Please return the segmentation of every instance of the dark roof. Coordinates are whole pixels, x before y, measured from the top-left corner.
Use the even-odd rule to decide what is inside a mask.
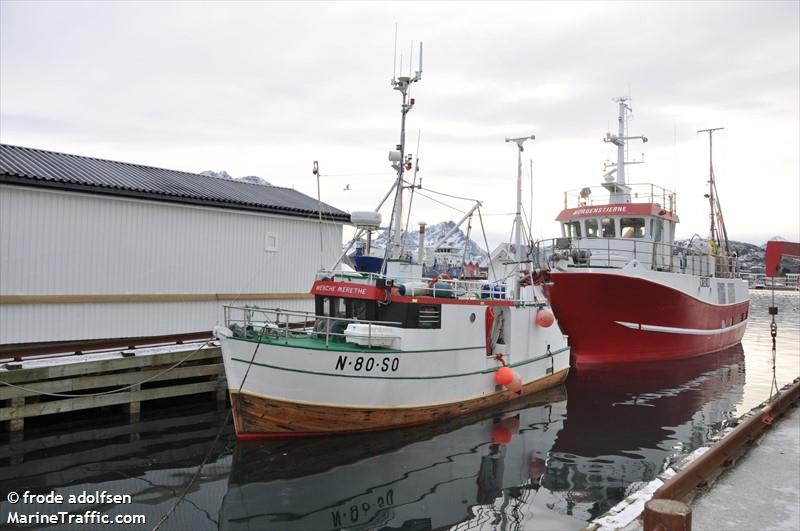
[[[234,181],[197,174],[16,146],[0,144],[0,183],[53,188],[92,193],[220,207],[304,217],[318,217],[319,206],[318,201],[293,189]],[[321,210],[325,219],[348,222],[349,214],[323,203]]]

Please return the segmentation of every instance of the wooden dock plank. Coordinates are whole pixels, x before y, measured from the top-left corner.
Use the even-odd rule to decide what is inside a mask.
[[[98,396],[91,396],[30,404],[19,407],[8,407],[0,408],[0,421],[7,421],[29,417],[68,412],[107,406],[124,404],[139,401],[144,401],[216,391],[218,384],[216,380],[209,382],[203,382],[135,391],[130,391]]]
[[[73,376],[81,376],[97,373],[128,370],[174,364],[187,357],[193,351],[187,350],[139,355],[125,358],[118,354],[117,357],[71,363],[60,363],[41,367],[40,360],[23,362],[23,368],[12,370],[0,369],[0,381],[11,383],[31,382]],[[220,347],[206,347],[192,354],[186,361],[206,360],[221,357]],[[27,369],[26,364],[33,365]]]
[[[74,391],[110,387],[123,386],[140,382],[159,374],[170,366],[161,367],[134,372],[83,376],[40,382],[19,383],[30,390],[25,390],[7,386],[0,386],[0,400],[5,400],[20,397],[34,396],[46,393],[63,393],[68,394]],[[222,363],[214,363],[209,365],[179,366],[147,382],[153,382],[203,376],[208,376],[224,374],[224,367]]]

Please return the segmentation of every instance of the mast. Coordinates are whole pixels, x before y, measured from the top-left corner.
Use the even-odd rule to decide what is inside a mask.
[[[729,244],[721,212],[719,205],[713,166],[713,132],[725,129],[722,127],[706,129],[697,131],[698,134],[703,133],[708,133],[709,141],[709,192],[704,196],[709,199],[710,213],[710,224],[709,239],[715,242],[718,248],[719,248],[724,240],[726,254],[729,250]],[[724,238],[721,241],[719,231],[722,230]],[[720,220],[717,227],[717,219]]]
[[[522,168],[521,155],[524,150],[523,143],[528,140],[535,140],[535,134],[529,136],[514,138],[506,138],[505,142],[513,142],[518,146],[517,183],[517,199],[514,226],[515,259],[516,263],[515,269],[519,269],[523,258],[521,246],[521,240],[522,218],[521,214],[522,206]],[[520,285],[519,276],[517,273],[512,288],[512,299],[515,300],[519,299],[520,293]]]
[[[625,165],[644,163],[643,159],[638,161],[626,161],[626,149],[628,140],[639,139],[645,144],[648,140],[646,136],[626,136],[627,122],[626,113],[632,110],[628,103],[629,97],[621,97],[613,99],[619,104],[618,125],[618,132],[615,136],[607,132],[604,142],[613,143],[617,148],[617,163],[606,163],[604,170],[612,169],[605,173],[603,186],[611,193],[611,203],[630,203],[630,189],[627,185],[625,170]],[[616,179],[612,176],[616,172]]]
[[[396,146],[396,150],[390,151],[389,159],[397,174],[396,190],[390,243],[391,251],[390,258],[400,258],[402,245],[404,172],[412,168],[411,155],[405,155],[405,139],[406,115],[414,107],[415,99],[409,97],[409,89],[411,84],[420,80],[422,73],[422,54],[423,46],[420,42],[419,53],[419,68],[414,77],[406,76],[394,77],[391,81],[393,89],[399,91],[402,95],[400,143]]]

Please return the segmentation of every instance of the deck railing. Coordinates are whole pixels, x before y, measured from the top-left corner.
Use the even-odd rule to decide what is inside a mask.
[[[657,203],[669,212],[676,212],[677,206],[677,198],[675,193],[652,183],[636,183],[627,185],[630,189],[630,203]],[[564,209],[590,206],[611,204],[611,193],[603,187],[587,187],[564,192]]]
[[[345,342],[347,337],[344,332],[348,324],[353,323],[367,326],[367,345],[373,347],[373,326],[400,326],[401,322],[366,320],[333,316],[320,316],[313,312],[249,306],[224,305],[224,318],[226,326],[233,333],[234,337],[247,337],[281,339],[287,344],[291,338],[308,337],[324,338],[326,347],[332,342]],[[376,340],[390,339],[395,340],[401,337],[374,334]]]
[[[390,277],[394,282],[395,286],[404,285],[406,290],[405,295],[410,297],[423,296],[476,300],[483,299],[495,300],[500,299],[514,303],[515,305],[544,306],[546,302],[541,298],[523,299],[510,299],[510,286],[503,281],[490,282],[486,280],[466,280],[447,278],[438,278],[436,282],[432,283],[430,278],[411,277]],[[378,273],[344,272],[340,271],[320,270],[317,275],[317,280],[324,280],[359,283],[374,285],[378,279],[386,279],[387,277]],[[528,261],[524,261],[522,269],[527,269]],[[447,287],[437,287],[437,283],[444,283]],[[427,287],[420,287],[424,283]]]
[[[534,246],[534,262],[540,267],[554,268],[559,260],[568,260],[573,267],[622,268],[635,259],[644,267],[655,270],[701,276],[725,278],[739,277],[738,258],[734,255],[711,254],[692,247],[656,242],[644,239],[624,238],[557,238],[538,242]]]

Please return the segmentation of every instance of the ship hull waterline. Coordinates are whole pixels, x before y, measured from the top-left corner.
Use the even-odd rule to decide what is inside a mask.
[[[524,384],[519,394],[505,389],[487,395],[456,402],[422,406],[388,408],[332,406],[291,401],[234,390],[228,390],[237,438],[244,440],[249,439],[291,437],[307,437],[377,431],[401,428],[447,420],[489,408],[508,404],[519,399],[562,384],[566,379],[569,369],[563,369],[543,378]]]

